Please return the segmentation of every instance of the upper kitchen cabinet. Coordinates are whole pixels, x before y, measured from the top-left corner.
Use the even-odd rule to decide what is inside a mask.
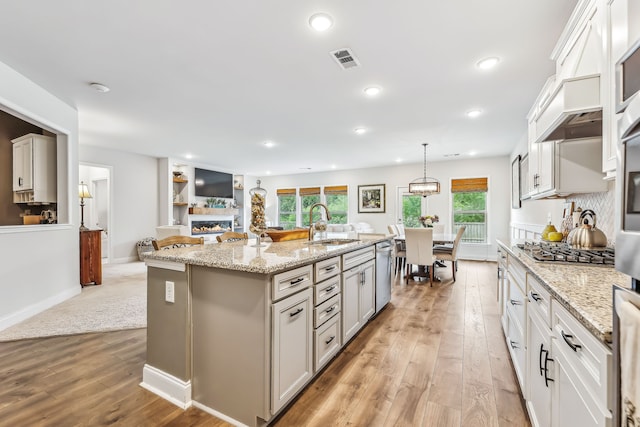
[[[13,181],[14,203],[57,203],[57,181],[56,140],[52,137],[35,134],[28,134],[13,140]]]

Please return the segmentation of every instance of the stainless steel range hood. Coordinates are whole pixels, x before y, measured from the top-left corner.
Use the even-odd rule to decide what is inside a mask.
[[[536,133],[535,142],[553,141],[602,136],[602,104],[600,98],[600,75],[594,75],[565,79],[542,105],[535,119]]]

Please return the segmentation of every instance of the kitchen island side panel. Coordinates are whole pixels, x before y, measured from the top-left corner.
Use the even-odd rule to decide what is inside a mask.
[[[187,382],[191,379],[191,342],[190,295],[188,281],[188,268],[183,272],[153,267],[148,267],[147,274],[147,364]],[[174,282],[174,303],[166,302],[165,297],[165,285],[166,281]]]
[[[193,326],[193,398],[196,402],[250,426],[263,424],[256,417],[266,420],[271,418],[269,405],[270,393],[271,334],[269,289],[270,279],[268,275],[196,266],[192,266]]]

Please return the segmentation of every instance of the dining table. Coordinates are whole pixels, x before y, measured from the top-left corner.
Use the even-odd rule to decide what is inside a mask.
[[[456,234],[448,233],[438,233],[433,235],[433,245],[451,245],[455,242]],[[418,272],[414,275],[423,278],[428,278],[428,274],[425,266],[418,266]],[[405,234],[395,235],[394,240],[400,243],[405,243]],[[435,271],[433,277],[434,281],[441,281],[440,277],[435,274]],[[439,267],[443,267],[445,265],[438,261],[437,260],[435,266]]]

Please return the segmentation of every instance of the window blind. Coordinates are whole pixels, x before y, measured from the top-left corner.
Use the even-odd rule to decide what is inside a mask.
[[[345,185],[342,185],[338,186],[325,186],[324,189],[324,194],[338,195],[341,194],[347,195],[347,191],[348,187]]]
[[[451,193],[466,192],[488,192],[488,178],[467,178],[465,179],[451,179]]]
[[[287,189],[278,189],[277,188],[276,193],[278,196],[285,195],[295,195],[296,193],[296,189],[294,188],[291,188]]]
[[[309,187],[307,188],[300,188],[299,191],[300,196],[320,195],[320,187]]]

